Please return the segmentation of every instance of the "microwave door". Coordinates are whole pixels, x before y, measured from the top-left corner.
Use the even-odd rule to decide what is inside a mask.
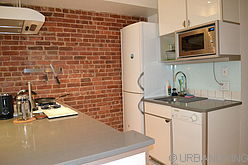
[[[180,57],[184,57],[193,56],[199,55],[203,53],[205,47],[205,43],[207,39],[206,38],[206,34],[204,30],[203,29],[199,29],[199,30],[190,31],[179,35],[180,36],[179,39],[180,43],[179,48],[180,48],[179,55]]]
[[[195,30],[194,30],[179,34],[179,57],[190,57],[202,55],[214,54],[215,49],[213,48],[214,40],[213,35],[214,31],[209,32],[208,28],[203,28]],[[213,43],[210,43],[211,40]]]

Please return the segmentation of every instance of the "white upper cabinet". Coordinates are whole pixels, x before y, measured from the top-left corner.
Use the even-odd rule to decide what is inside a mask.
[[[240,23],[239,14],[239,0],[222,0],[222,6],[223,18],[221,18],[225,21],[233,22],[236,23]]]
[[[188,14],[188,22],[187,27],[194,26],[205,23],[220,19],[220,12],[218,12],[219,5],[218,1],[220,0],[187,0]]]
[[[166,34],[171,33],[175,31],[176,28],[177,30],[185,28],[186,14],[186,0],[158,0],[158,4],[159,20],[159,30],[160,36]]]
[[[158,0],[159,25],[160,36],[174,32],[186,28],[184,29],[194,26],[218,20],[235,23],[239,23],[239,0]]]

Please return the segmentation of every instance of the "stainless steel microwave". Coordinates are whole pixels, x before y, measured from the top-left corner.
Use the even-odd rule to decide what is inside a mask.
[[[178,32],[178,46],[177,44],[179,51],[179,58],[191,57],[209,55],[215,55],[217,51],[216,44],[217,46],[216,33],[216,25],[217,24],[213,23],[204,26],[192,29],[186,31]]]

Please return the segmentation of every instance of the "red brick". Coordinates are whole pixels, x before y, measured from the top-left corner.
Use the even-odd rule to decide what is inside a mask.
[[[33,41],[31,40],[43,40],[43,37],[41,36],[30,36],[29,39],[29,40]]]
[[[2,45],[18,45],[20,43],[17,41],[2,41]]]
[[[41,46],[32,46],[27,48],[30,50],[43,50],[43,47]]]
[[[53,13],[53,16],[56,17],[64,17],[64,14],[62,13]]]
[[[48,46],[50,47],[45,47],[45,50],[58,50],[58,46]]]
[[[69,51],[73,50],[73,47],[59,47],[59,50],[65,51]]]
[[[79,15],[73,14],[66,14],[65,17],[67,18],[78,19],[79,17]]]
[[[63,28],[55,27],[50,27],[47,29],[51,32],[63,32]]]
[[[121,66],[120,33],[120,29],[129,24],[140,21],[146,21],[146,18],[139,18],[106,13],[93,12],[77,10],[54,8],[48,7],[30,6],[30,7],[43,13],[46,15],[46,21],[38,35],[6,35],[0,36],[0,92],[16,93],[18,90],[27,88],[27,81],[33,81],[33,88],[39,95],[39,97],[56,97],[70,92],[70,96],[60,99],[65,103],[119,130],[123,130],[122,111]],[[49,81],[45,81],[45,73],[40,73],[24,74],[22,69],[29,68],[48,68],[51,63],[57,68],[62,68],[62,72],[57,74],[62,84],[57,84],[52,73],[48,73]]]
[[[48,41],[36,41],[36,45],[46,45],[46,46],[50,45],[50,42]]]

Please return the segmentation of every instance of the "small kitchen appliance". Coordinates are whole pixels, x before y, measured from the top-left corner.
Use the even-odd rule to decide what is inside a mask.
[[[240,29],[239,25],[221,21],[217,21],[193,27],[189,29],[176,32],[176,46],[177,58],[186,58],[190,57],[207,58],[201,56],[207,56],[208,58],[221,57],[219,56],[226,57],[232,57],[240,55]]]
[[[2,94],[4,95],[0,95],[0,120],[4,119],[8,119],[13,118],[14,111],[13,104],[13,100],[12,95],[6,94]]]
[[[27,120],[33,117],[31,111],[31,102],[29,100],[29,96],[27,95],[18,95],[16,99],[17,103],[16,102],[17,108],[18,117],[22,120]]]
[[[192,29],[188,31],[182,32],[178,34],[179,38],[179,57],[197,56],[202,55],[207,55],[216,54],[216,28],[215,24],[211,24],[206,26],[195,29]]]

